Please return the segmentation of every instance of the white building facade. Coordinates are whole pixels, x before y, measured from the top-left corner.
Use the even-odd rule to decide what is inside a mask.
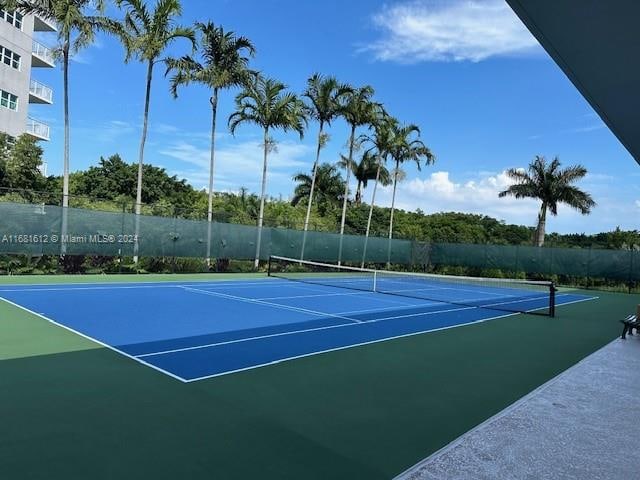
[[[50,140],[49,126],[29,116],[28,111],[29,104],[53,104],[53,90],[32,77],[32,70],[39,68],[55,68],[53,51],[34,39],[34,32],[56,32],[55,26],[47,20],[31,15],[23,15],[17,12],[0,9],[0,132],[4,132],[14,137],[27,133],[40,140]]]

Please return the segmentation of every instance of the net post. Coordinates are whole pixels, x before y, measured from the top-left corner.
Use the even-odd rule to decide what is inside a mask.
[[[556,284],[552,282],[550,288],[550,301],[549,310],[549,314],[553,319],[555,316],[555,296],[557,289],[555,285]]]
[[[269,255],[268,259],[267,276],[271,276],[272,261],[272,257],[273,256]]]
[[[376,292],[377,290],[377,271],[374,271],[373,276],[373,292]]]

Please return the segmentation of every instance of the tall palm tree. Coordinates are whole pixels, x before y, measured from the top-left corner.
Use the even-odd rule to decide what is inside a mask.
[[[125,15],[122,28],[117,32],[125,48],[125,61],[127,62],[134,58],[146,64],[147,68],[143,125],[139,150],[135,213],[136,217],[135,227],[134,262],[137,262],[139,225],[142,200],[142,182],[145,144],[147,136],[150,100],[151,89],[154,66],[158,63],[164,61],[161,57],[167,48],[179,39],[188,39],[191,43],[194,50],[196,46],[196,38],[193,29],[175,25],[176,19],[180,17],[182,10],[180,0],[158,0],[153,10],[149,9],[144,0],[116,0],[116,5],[125,11]]]
[[[222,26],[215,26],[212,22],[204,23],[197,22],[196,27],[202,37],[200,43],[202,63],[190,56],[184,56],[178,59],[166,59],[167,73],[174,72],[171,82],[171,91],[176,99],[178,95],[178,87],[188,85],[192,83],[199,83],[208,87],[211,91],[210,101],[212,113],[208,199],[208,217],[207,248],[206,263],[210,266],[212,212],[215,157],[215,139],[218,99],[220,90],[241,86],[248,81],[250,73],[248,69],[249,58],[244,55],[255,56],[255,49],[252,43],[247,37],[237,36],[231,31],[225,32]]]
[[[355,196],[355,205],[361,205],[363,190],[368,187],[368,182],[372,180],[378,180],[381,185],[386,186],[391,185],[392,181],[392,175],[385,166],[379,161],[379,157],[377,153],[371,150],[367,150],[360,156],[360,160],[349,162],[348,157],[341,155],[341,159],[338,163],[338,167],[345,168],[348,164],[352,174],[357,181],[357,186]]]
[[[368,217],[361,266],[364,267],[366,259],[368,240],[370,233],[373,212],[378,184],[385,186],[391,184],[391,176],[385,165],[391,150],[395,136],[399,124],[398,120],[388,114],[383,108],[379,108],[376,119],[372,126],[374,131],[373,135],[365,135],[361,136],[361,141],[370,143],[373,146],[367,152],[373,152],[377,160],[377,164],[375,180]],[[386,173],[386,178],[382,176]]]
[[[294,189],[294,196],[291,203],[294,207],[304,199],[308,197],[308,201],[312,200],[311,189],[316,188],[316,201],[320,206],[338,202],[342,198],[344,181],[336,165],[325,163],[315,168],[311,175],[302,172],[295,175],[292,179],[299,184]]]
[[[286,86],[279,81],[256,74],[236,97],[236,110],[229,118],[229,128],[233,135],[238,126],[245,123],[254,124],[263,129],[263,165],[261,194],[256,251],[254,266],[258,268],[259,262],[264,214],[268,152],[274,146],[274,141],[270,136],[270,131],[274,129],[281,129],[285,131],[293,130],[297,132],[302,140],[307,121],[304,103],[294,94],[286,91]]]
[[[539,212],[534,244],[539,247],[543,246],[545,237],[546,220],[547,210],[553,215],[557,215],[558,203],[564,203],[577,210],[584,215],[588,215],[596,204],[589,193],[584,192],[573,184],[587,175],[587,169],[581,165],[575,165],[562,169],[558,156],[549,164],[543,156],[537,156],[528,167],[528,171],[513,168],[507,171],[507,175],[516,182],[505,190],[499,193],[500,198],[510,195],[516,198],[534,198],[541,201],[541,207]]]
[[[356,138],[355,136],[357,128],[366,125],[370,125],[375,122],[376,114],[381,106],[372,100],[374,89],[370,86],[365,86],[350,91],[344,98],[340,110],[340,114],[348,124],[350,128],[348,161],[349,165],[353,160],[353,156],[356,145]],[[340,231],[340,240],[338,256],[338,264],[341,264],[343,240],[349,189],[350,176],[351,168],[346,168],[345,188],[343,202]]]
[[[62,200],[63,210],[61,230],[61,256],[66,254],[66,243],[69,196],[70,140],[69,99],[69,66],[72,55],[89,46],[93,41],[97,30],[110,31],[113,24],[106,18],[101,15],[104,11],[104,0],[17,0],[3,2],[3,8],[12,8],[24,14],[34,14],[52,21],[56,23],[58,30],[58,44],[53,53],[57,58],[62,60],[63,68],[63,96],[64,134],[63,167],[63,196]],[[93,10],[98,15],[87,15]]]
[[[420,130],[417,126],[412,124],[401,126],[396,124],[392,130],[392,141],[389,152],[391,157],[395,162],[395,168],[393,178],[393,190],[389,229],[389,240],[393,239],[393,226],[396,194],[399,177],[401,170],[400,166],[405,162],[412,161],[416,163],[418,170],[420,170],[423,160],[425,165],[429,165],[435,163],[435,156],[427,146],[418,138],[420,135]],[[389,249],[391,243],[389,241]]]
[[[308,108],[309,116],[319,123],[316,157],[313,165],[312,174],[312,179],[304,225],[304,231],[301,252],[301,259],[303,259],[310,216],[321,150],[327,140],[327,136],[324,131],[325,124],[330,127],[331,121],[340,115],[341,101],[345,95],[351,92],[352,88],[345,84],[340,84],[335,77],[324,77],[316,72],[307,80],[307,88],[303,94],[308,100],[309,105]]]

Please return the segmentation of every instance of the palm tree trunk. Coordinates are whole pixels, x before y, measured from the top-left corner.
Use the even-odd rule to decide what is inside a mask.
[[[214,88],[213,95],[210,101],[212,108],[211,146],[210,157],[209,187],[208,198],[208,210],[207,217],[208,221],[207,238],[207,246],[206,263],[208,268],[210,268],[211,262],[211,248],[212,226],[212,215],[213,193],[214,176],[215,156],[215,138],[217,113],[218,95],[218,88]]]
[[[545,203],[543,203],[540,210],[538,217],[538,224],[536,230],[536,236],[535,245],[538,247],[542,247],[544,243],[545,239],[546,219],[547,207]]]
[[[147,134],[151,87],[153,70],[153,61],[149,61],[148,63],[144,113],[143,122],[143,128],[139,150],[138,169],[135,211],[135,224],[134,247],[134,254],[133,259],[134,263],[138,263],[140,221],[142,186],[144,151]]]
[[[399,161],[396,161],[396,166],[394,174],[393,190],[392,199],[392,204],[391,208],[389,229],[388,244],[388,258],[387,263],[390,264],[391,250],[391,241],[393,237],[393,224],[394,220],[395,200],[397,187],[397,183],[399,167]]]
[[[304,230],[301,250],[300,259],[303,261],[306,242],[308,228],[309,224],[313,198],[320,155],[322,140],[323,127],[323,123],[321,120],[319,129],[317,150],[316,157],[313,168],[312,180],[304,226]]]
[[[358,180],[356,192],[355,197],[355,201],[356,205],[360,205],[361,204],[362,190],[362,181],[360,180]]]
[[[372,220],[372,215],[374,207],[376,194],[379,181],[380,172],[381,172],[382,161],[380,159],[378,166],[374,185],[369,213],[363,250],[363,255],[361,265],[363,269],[366,261],[367,248],[368,240],[370,232],[370,228]]]
[[[262,177],[261,198],[258,222],[258,227],[256,247],[256,255],[254,263],[254,268],[257,269],[259,265],[261,246],[264,212],[266,189],[267,164],[268,144],[268,128],[265,128],[264,133],[264,151],[263,168]]]
[[[347,207],[350,176],[351,170],[350,166],[352,162],[355,139],[355,125],[352,125],[351,128],[349,152],[349,159],[346,168],[346,173],[345,188],[342,211],[340,233],[340,237],[338,257],[338,265],[341,265],[344,231]]]
[[[63,192],[61,230],[61,240],[60,256],[66,255],[67,246],[68,224],[69,188],[69,167],[70,145],[69,97],[69,83],[68,79],[70,39],[68,33],[63,46],[63,85],[64,107],[64,141],[63,164]]]

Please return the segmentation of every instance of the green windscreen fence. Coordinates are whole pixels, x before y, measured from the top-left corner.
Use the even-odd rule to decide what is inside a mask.
[[[205,258],[207,254],[207,239],[211,228],[211,257],[247,260],[255,258],[258,229],[252,226],[174,218],[141,215],[139,219],[138,236],[134,235],[136,231],[136,215],[128,213],[109,212],[72,208],[64,209],[60,207],[17,203],[0,203],[0,253],[35,255],[59,255],[64,247],[66,255],[133,256],[136,238],[138,242],[138,254],[143,257],[178,257]],[[337,262],[342,251],[341,259],[345,262],[365,262],[412,264],[412,241],[372,237],[366,241],[366,258],[364,258],[365,240],[363,236],[343,235],[310,231],[305,235],[303,231],[264,227],[262,234],[260,258],[266,260],[271,255],[299,257],[305,243],[305,259]],[[62,234],[63,217],[66,213],[66,235]]]
[[[351,263],[390,263],[418,269],[426,269],[443,266],[455,266],[500,271],[504,276],[561,275],[574,277],[611,279],[623,282],[640,282],[640,251],[568,248],[540,248],[528,246],[442,243],[432,244],[395,239],[346,235],[312,231],[306,232],[282,228],[263,228],[260,256],[264,261],[271,255],[300,259],[304,248],[304,259],[332,263],[339,261]],[[132,256],[134,252],[136,217],[129,213],[108,212],[73,208],[64,209],[56,206],[16,203],[0,203],[0,254],[60,255],[63,241],[68,255]],[[211,229],[211,257],[244,260],[255,259],[258,229],[252,226],[164,217],[143,216],[139,217],[139,256],[205,258],[207,254],[207,237]],[[66,237],[62,238],[62,226],[66,222]]]
[[[420,252],[418,263],[424,266],[436,267],[453,266],[500,270],[506,274],[521,272],[528,274],[551,275],[618,280],[623,282],[640,281],[640,250],[617,250],[574,248],[541,248],[530,246],[507,246],[499,245],[442,243],[440,244],[423,244],[419,248],[414,245],[414,258],[416,258],[415,252]]]

